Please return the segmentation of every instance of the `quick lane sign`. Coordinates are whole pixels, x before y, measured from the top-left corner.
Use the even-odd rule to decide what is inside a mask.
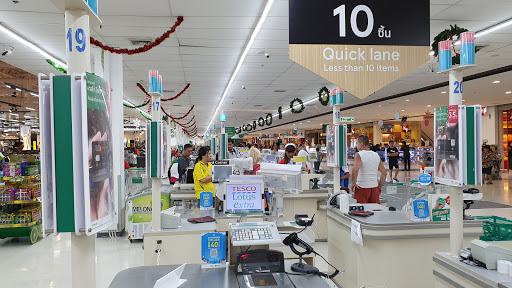
[[[291,0],[289,4],[289,29],[290,59],[349,92],[359,98],[363,99],[404,75],[412,71],[422,64],[429,60],[430,38],[430,10],[429,0],[324,0],[320,1],[300,0]]]

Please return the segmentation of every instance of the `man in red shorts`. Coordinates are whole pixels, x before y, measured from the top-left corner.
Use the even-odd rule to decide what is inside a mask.
[[[379,155],[369,149],[369,138],[365,135],[360,135],[357,139],[357,146],[358,152],[355,157],[355,164],[352,173],[352,182],[351,191],[354,191],[354,199],[356,199],[358,203],[380,203],[379,197],[381,192],[382,187],[386,179],[386,170],[380,159]],[[381,173],[379,182],[377,181],[378,175],[378,170]]]

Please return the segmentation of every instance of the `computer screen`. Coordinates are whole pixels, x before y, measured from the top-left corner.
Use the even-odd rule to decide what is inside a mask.
[[[234,182],[232,181],[228,183],[224,183],[225,192],[224,209],[225,213],[234,214],[241,214],[264,213],[264,199],[263,195],[264,191],[264,186],[263,181],[246,181]]]

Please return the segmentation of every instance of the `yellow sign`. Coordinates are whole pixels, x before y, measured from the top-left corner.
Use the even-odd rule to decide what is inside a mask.
[[[368,45],[363,46],[353,45],[322,45],[300,44],[290,44],[290,59],[316,74],[351,93],[353,95],[361,99],[365,98],[410,72],[429,60],[429,47],[421,46],[390,46]]]
[[[293,160],[296,163],[300,163],[307,162],[307,157],[305,156],[295,156],[294,155]]]

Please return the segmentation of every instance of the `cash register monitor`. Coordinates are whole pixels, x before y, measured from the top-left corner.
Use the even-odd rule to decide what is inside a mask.
[[[264,186],[263,181],[232,181],[224,183],[223,182],[225,194],[224,205],[224,210],[226,214],[253,214],[264,213],[265,206],[264,205]]]

